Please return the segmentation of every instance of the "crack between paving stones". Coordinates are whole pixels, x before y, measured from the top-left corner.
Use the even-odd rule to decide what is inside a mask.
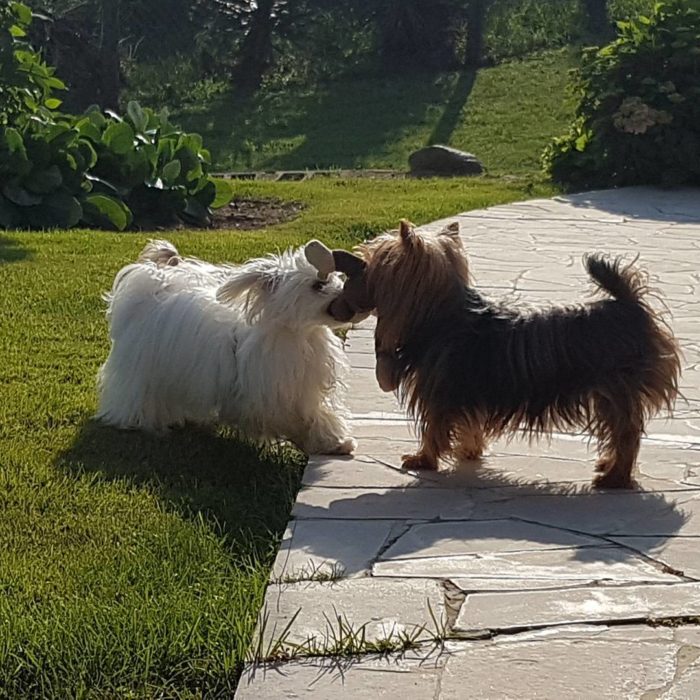
[[[655,618],[641,616],[636,618],[624,619],[612,619],[574,623],[569,622],[528,625],[504,629],[488,629],[460,632],[453,630],[436,640],[419,641],[414,648],[380,653],[375,650],[359,651],[350,656],[327,654],[291,655],[283,659],[267,660],[254,660],[251,665],[254,669],[283,665],[291,662],[341,659],[357,661],[367,658],[387,657],[392,656],[397,659],[404,657],[408,652],[417,655],[422,651],[428,651],[420,661],[419,665],[430,658],[434,651],[438,650],[438,659],[443,655],[445,642],[480,641],[506,639],[530,632],[561,629],[580,626],[598,628],[625,627],[643,624],[650,627],[700,627],[700,616],[685,616],[666,616]],[[445,665],[443,664],[434,668],[438,675],[438,692]],[[679,645],[680,649],[687,647],[696,648],[691,645]],[[683,670],[692,664],[692,659]],[[678,679],[674,675],[674,682]],[[435,697],[439,698],[439,692]]]
[[[530,588],[504,589],[470,589],[457,587],[467,596],[483,594],[494,595],[517,593],[548,593],[565,592],[584,589],[607,589],[616,590],[620,589],[659,586],[675,587],[682,584],[676,581],[630,580],[623,581],[612,579],[561,579],[557,581],[560,585],[543,588],[536,587]],[[519,577],[490,576],[489,579],[501,581],[513,581],[552,582],[553,579],[545,577],[534,577],[526,579]],[[470,580],[463,577],[453,576],[462,581]],[[373,578],[391,578],[387,576],[376,576]],[[682,582],[690,584],[693,582]]]
[[[405,470],[381,459],[381,458],[368,454],[367,456],[369,457],[377,463],[398,473],[410,476],[414,478],[419,482],[424,481],[430,483],[440,483],[440,478],[432,479],[422,474],[420,474],[414,471]],[[405,487],[397,487],[400,488],[407,488]]]
[[[459,641],[502,638],[514,636],[532,631],[554,630],[579,625],[598,627],[622,627],[638,625],[642,624],[653,628],[660,627],[700,627],[700,616],[694,615],[669,615],[658,617],[642,616],[634,618],[597,620],[593,621],[550,623],[527,625],[509,628],[501,628],[456,632],[454,637],[448,637],[443,641]]]
[[[616,537],[625,537],[625,535],[619,535],[615,533],[600,534],[588,533],[570,528],[558,526],[554,526],[534,520],[519,518],[510,518],[515,521],[525,522],[590,538],[607,543],[606,545],[597,545],[604,548],[610,544],[614,547],[632,552],[655,567],[662,572],[675,576],[684,581],[693,582],[697,582],[698,579],[685,575],[685,573],[629,545],[618,542],[609,538]],[[649,537],[669,537],[665,535],[649,535]]]
[[[442,692],[442,684],[444,672],[446,667],[446,662],[436,669],[436,679],[435,692],[432,700],[441,700]]]
[[[439,650],[435,659],[436,663],[444,655],[443,642],[435,642],[427,641],[417,642],[415,647],[403,650],[380,652],[374,650],[360,651],[349,655],[343,654],[305,654],[291,655],[277,659],[257,659],[247,663],[253,670],[277,667],[296,662],[304,662],[311,663],[325,660],[343,662],[350,664],[368,658],[392,658],[399,660],[411,654],[415,656],[413,660],[417,660],[419,668],[432,657],[434,651]],[[405,671],[386,669],[376,669],[368,668],[366,672],[389,673],[404,673]],[[443,663],[439,666],[435,666],[432,670],[439,672],[443,672],[445,664]],[[444,641],[452,641],[446,637]],[[420,656],[421,652],[425,652],[424,656]]]
[[[358,651],[351,656],[327,654],[292,654],[285,658],[272,660],[257,660],[252,662],[253,668],[264,668],[269,666],[284,665],[291,662],[310,661],[317,659],[330,660],[339,659],[358,661],[365,658],[392,657],[399,660],[409,652],[417,656],[421,651],[427,652],[420,661],[420,665],[429,659],[434,651],[438,651],[437,659],[444,653],[444,643],[449,642],[482,641],[506,639],[530,632],[539,632],[583,625],[587,627],[599,628],[626,627],[640,625],[652,627],[700,627],[700,618],[696,616],[669,616],[654,618],[641,616],[637,618],[623,619],[613,619],[575,623],[567,622],[536,625],[526,625],[505,629],[488,629],[460,632],[452,631],[436,641],[418,641],[413,649],[390,651],[380,654],[376,650]],[[445,664],[435,668],[440,678]],[[690,645],[679,645],[681,649]]]
[[[370,573],[370,577],[372,577],[372,569],[377,562],[381,559],[382,555],[412,529],[416,525],[403,522],[402,526],[397,527],[398,532],[393,535],[389,534],[378,550],[373,558],[369,562],[368,568]]]

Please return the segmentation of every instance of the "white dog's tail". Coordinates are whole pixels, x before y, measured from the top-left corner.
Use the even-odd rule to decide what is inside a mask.
[[[173,266],[178,265],[181,259],[177,250],[173,244],[165,240],[151,240],[146,245],[138,257],[137,262],[141,263],[146,262],[154,262],[158,267]]]
[[[127,277],[136,270],[141,269],[139,266],[145,263],[152,263],[158,268],[173,267],[178,265],[182,260],[177,250],[173,244],[165,240],[150,240],[141,252],[135,263],[126,266],[118,272],[113,283],[111,291],[102,295],[103,300],[107,302],[108,306],[106,314],[108,319],[111,319],[113,311],[113,301],[119,287],[121,287]]]

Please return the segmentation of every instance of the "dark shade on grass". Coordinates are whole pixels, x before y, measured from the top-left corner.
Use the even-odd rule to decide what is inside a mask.
[[[28,251],[21,246],[16,240],[8,236],[0,234],[0,264],[10,262],[21,260],[25,258],[29,255]]]
[[[176,117],[185,128],[202,132],[219,169],[289,169],[343,167],[406,169],[408,156],[413,150],[437,141],[472,152],[482,159],[490,171],[497,173],[532,173],[538,171],[540,153],[552,137],[565,131],[573,115],[565,93],[568,69],[576,62],[572,51],[563,50],[474,72],[378,77],[339,81],[315,88],[267,89],[248,97],[231,92]]]

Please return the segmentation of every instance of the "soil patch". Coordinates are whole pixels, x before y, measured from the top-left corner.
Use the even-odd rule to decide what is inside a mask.
[[[212,228],[221,229],[254,230],[287,222],[297,218],[306,207],[304,203],[296,201],[287,201],[276,198],[235,197],[228,205],[214,211],[212,217]]]

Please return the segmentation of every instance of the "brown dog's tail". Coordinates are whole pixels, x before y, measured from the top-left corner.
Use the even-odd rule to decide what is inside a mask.
[[[643,375],[641,411],[646,420],[662,409],[672,412],[674,402],[679,393],[679,380],[681,368],[681,354],[679,345],[670,328],[659,312],[648,303],[647,295],[657,296],[650,292],[646,275],[631,264],[624,267],[620,258],[610,259],[598,254],[585,256],[584,263],[589,274],[597,286],[612,296],[616,300],[633,305],[646,318],[643,349],[640,353],[644,358],[646,367]]]
[[[584,264],[588,273],[597,286],[617,300],[633,303],[639,303],[648,290],[648,286],[646,276],[631,264],[624,266],[621,258],[609,258],[600,254],[591,254],[584,257]]]

